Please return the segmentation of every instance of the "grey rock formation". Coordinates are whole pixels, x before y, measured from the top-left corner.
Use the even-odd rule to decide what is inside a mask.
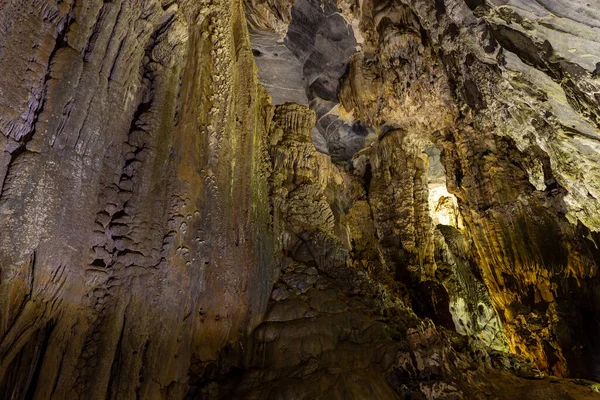
[[[308,99],[306,95],[305,82],[305,77],[303,69],[303,64],[288,48],[283,42],[283,39],[276,33],[265,31],[256,31],[251,33],[252,50],[258,71],[258,77],[260,81],[272,98],[272,104],[282,104],[289,102],[304,105],[308,105]]]
[[[282,104],[286,102],[293,102],[304,105],[308,104],[316,113],[317,119],[313,133],[313,141],[319,151],[330,154],[333,160],[339,161],[348,160],[365,145],[369,131],[366,126],[352,116],[340,113],[338,97],[342,77],[347,73],[350,57],[357,49],[357,44],[352,26],[342,16],[334,1],[299,0],[294,2],[290,10],[291,19],[284,38],[278,34],[267,30],[257,31],[250,35],[259,70],[259,78],[273,98],[273,104]],[[300,94],[301,90],[305,93],[304,97]]]

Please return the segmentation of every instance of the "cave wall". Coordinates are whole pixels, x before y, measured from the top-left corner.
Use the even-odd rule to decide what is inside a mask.
[[[596,349],[597,325],[595,321],[598,310],[597,248],[593,244],[593,234],[581,224],[575,226],[567,221],[563,198],[565,191],[549,179],[550,189],[542,192],[536,190],[528,181],[522,155],[514,147],[510,140],[491,138],[486,144],[469,145],[463,140],[468,140],[459,133],[446,138],[446,149],[468,151],[461,158],[461,165],[449,179],[460,200],[474,203],[460,206],[474,244],[474,251],[491,296],[505,323],[504,327],[512,351],[529,356],[543,369],[560,376],[576,375],[594,378],[597,370]],[[448,160],[456,160],[456,155],[449,154]],[[463,132],[474,133],[468,126]]]
[[[548,398],[548,393],[587,399],[598,395],[589,383],[543,379],[530,360],[545,374],[599,379],[599,305],[597,195],[598,86],[597,81],[594,10],[543,0],[536,6],[517,0],[499,1],[423,0],[314,3],[215,1],[28,1],[0,3],[0,203],[0,396],[8,398],[255,398],[334,394],[340,398],[455,397]],[[295,104],[273,106],[258,80],[247,25],[279,35],[292,32],[307,49],[303,72],[315,78],[305,87],[314,110]],[[428,155],[431,145],[440,149],[449,192],[456,196],[462,227],[432,226],[428,201]],[[308,35],[292,19],[314,13],[324,23]],[[314,145],[314,126],[319,123],[344,128]],[[572,53],[564,40],[567,33],[585,54]],[[515,355],[497,353],[507,346]]]
[[[591,383],[579,380],[577,385],[570,381],[545,378],[525,357],[506,354],[504,338],[485,286],[470,271],[473,261],[465,237],[454,227],[437,228],[445,247],[442,255],[435,254],[438,266],[459,269],[458,273],[450,273],[450,278],[460,275],[454,282],[443,282],[449,289],[451,284],[461,287],[449,292],[475,304],[477,319],[458,314],[467,323],[461,336],[446,328],[439,316],[449,315],[448,302],[442,304],[446,309],[428,310],[436,322],[418,315],[429,299],[435,300],[441,286],[432,279],[422,281],[421,298],[402,298],[402,291],[387,265],[386,242],[378,242],[375,226],[380,224],[368,206],[374,186],[318,152],[310,140],[310,130],[315,118],[314,110],[295,104],[286,104],[273,107],[268,120],[269,153],[273,167],[270,179],[275,227],[281,240],[282,254],[277,266],[278,274],[263,322],[256,328],[247,344],[245,368],[235,377],[212,381],[202,388],[200,399],[328,398],[343,399],[381,398],[386,399],[416,398],[435,399],[462,398],[534,399],[555,398],[591,399],[597,396],[597,391]],[[406,183],[399,177],[381,188],[398,189],[397,183]],[[442,248],[436,236],[436,253]],[[402,145],[396,148],[402,155]]]
[[[345,109],[380,129],[379,144],[388,139],[384,133],[397,128],[412,142],[412,152],[422,152],[433,142],[442,152],[448,190],[457,197],[474,260],[502,320],[511,351],[528,355],[542,370],[558,375],[597,377],[597,352],[598,274],[596,173],[599,125],[597,117],[599,89],[595,62],[600,48],[592,43],[599,34],[593,19],[597,12],[590,4],[576,6],[558,1],[529,2],[515,1],[496,2],[448,0],[434,2],[413,0],[398,2],[340,2],[345,18],[358,22],[365,41],[361,51],[352,56],[351,68],[339,94]],[[411,156],[395,158],[412,172]],[[354,164],[360,166],[365,162],[355,155]]]
[[[263,316],[273,277],[273,246],[266,180],[267,162],[263,152],[267,96],[258,84],[241,2],[93,1],[33,1],[4,1],[0,5],[0,148],[0,398],[183,398],[197,380],[239,360],[239,345]]]
[[[482,273],[496,307],[502,315],[511,350],[528,355],[542,369],[557,375],[596,378],[598,369],[597,344],[598,287],[596,234],[597,198],[595,191],[596,148],[599,129],[597,118],[599,86],[589,59],[597,56],[599,48],[588,44],[598,34],[590,19],[594,12],[589,4],[574,8],[564,2],[548,1],[532,4],[511,1],[500,4],[445,2],[445,10],[416,2],[411,5],[431,33],[432,43],[440,45],[440,54],[459,103],[467,104],[454,129],[441,135],[445,153],[447,178],[459,200],[471,234]],[[476,39],[466,40],[465,34],[474,30]]]

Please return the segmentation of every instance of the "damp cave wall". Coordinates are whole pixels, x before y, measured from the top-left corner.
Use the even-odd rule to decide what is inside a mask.
[[[280,242],[272,233],[268,180],[272,169],[266,143],[271,115],[267,95],[258,84],[242,2],[142,1],[11,1],[0,4],[0,145],[3,150],[0,157],[0,392],[5,396],[43,398],[184,397],[193,386],[242,364],[246,336],[262,321],[274,281]],[[368,196],[359,198],[357,218],[367,217],[366,230],[378,240],[365,244],[382,250],[383,264],[395,267],[374,278],[392,286],[421,256],[413,243],[426,242],[427,269],[418,271],[416,280],[436,281],[432,231],[427,223],[420,149],[411,145],[410,136],[425,137],[442,149],[448,188],[458,199],[478,269],[503,322],[511,350],[532,359],[541,370],[561,376],[597,377],[598,260],[595,184],[594,131],[597,127],[597,85],[593,68],[579,58],[566,63],[563,43],[550,50],[537,31],[504,6],[450,0],[434,3],[416,0],[397,3],[341,3],[344,17],[357,23],[367,38],[364,54],[353,55],[339,93],[341,105],[372,125],[395,125],[365,157],[374,176],[366,183]],[[404,182],[415,184],[414,194],[395,191]],[[556,104],[570,106],[573,114],[560,114]],[[335,215],[333,229],[346,234]],[[578,14],[568,7],[568,17],[577,20]],[[415,79],[420,85],[405,86],[407,79]],[[395,168],[398,156],[407,168]],[[394,254],[401,243],[402,257]]]
[[[0,398],[183,398],[212,361],[239,359],[240,343],[262,318],[272,284],[273,254],[263,152],[266,94],[258,85],[242,5],[239,1],[209,2],[185,1],[4,1],[0,5],[0,183]]]

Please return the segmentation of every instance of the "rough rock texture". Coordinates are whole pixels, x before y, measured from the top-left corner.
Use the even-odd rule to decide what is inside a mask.
[[[482,276],[504,323],[511,350],[528,355],[542,369],[559,375],[598,376],[598,293],[596,221],[596,191],[598,86],[594,64],[586,60],[600,51],[586,39],[597,37],[597,29],[585,10],[564,5],[567,15],[556,14],[559,2],[468,2],[450,0],[433,2],[416,0],[399,3],[373,2],[341,4],[349,20],[358,20],[365,39],[363,51],[354,55],[350,72],[340,95],[344,108],[377,127],[384,133],[398,129],[413,142],[412,154],[426,150],[433,142],[441,149],[449,190],[456,196]],[[573,38],[574,47],[567,50],[566,42]],[[354,165],[363,163],[356,155]],[[402,162],[412,163],[412,155]]]
[[[278,34],[268,31],[251,31],[251,40],[255,61],[258,68],[258,77],[260,82],[271,95],[273,104],[282,104],[289,102],[304,105],[308,105],[308,100],[306,95],[305,80],[302,63],[296,57],[285,45]]]
[[[507,351],[507,342],[501,320],[496,312],[487,288],[481,280],[479,269],[470,251],[470,244],[462,233],[454,227],[445,225],[437,225],[434,236],[436,255],[437,276],[448,293],[449,299],[449,309],[457,332],[479,340],[485,345],[495,350]]]
[[[181,398],[215,365],[236,361],[236,351],[244,337],[262,318],[272,284],[273,242],[270,238],[266,165],[263,150],[266,94],[258,85],[241,2],[79,1],[31,1],[0,2],[0,147],[0,385],[0,398],[31,398]]]
[[[453,297],[452,319],[456,322],[459,308],[470,310],[466,320],[478,320],[478,296],[466,300],[454,267],[450,276],[436,270],[449,261],[444,235],[427,221],[427,215],[445,209],[466,237],[469,248],[462,256],[474,273],[483,300],[485,314],[498,309],[502,323],[493,322],[495,332],[505,330],[511,351],[528,355],[542,370],[556,374],[597,377],[599,292],[597,272],[597,231],[598,106],[597,59],[600,53],[594,3],[576,6],[559,1],[469,1],[453,0],[427,1],[396,1],[337,2],[361,48],[351,56],[349,72],[342,76],[336,113],[379,133],[376,141],[354,156],[351,167],[365,180],[366,202],[349,215],[368,224],[365,228],[382,246],[382,254],[371,255],[371,271],[384,271],[409,286],[415,299],[414,286],[425,285],[425,297]],[[424,206],[427,157],[422,154],[434,145],[442,151],[448,189],[456,198]],[[373,212],[373,228],[364,215]],[[446,308],[432,304],[423,309]],[[432,319],[441,315],[433,309]],[[489,297],[480,283],[484,280]],[[447,315],[436,322],[448,321]]]
[[[408,310],[400,308],[384,316],[361,298],[349,297],[339,285],[339,279],[334,280],[324,275],[323,271],[288,258],[282,261],[283,269],[264,322],[256,329],[249,351],[248,369],[236,383],[212,390],[223,398],[263,399],[267,398],[282,399],[292,398],[309,399],[390,399],[416,398],[433,399],[487,398],[502,399],[524,398],[529,399],[593,399],[598,397],[598,392],[577,382],[540,379],[526,362],[495,353],[490,356],[459,341],[453,343],[430,322],[420,320]],[[466,357],[467,349],[473,353]],[[291,278],[300,275],[303,279]]]
[[[574,21],[565,21],[563,36],[557,35],[560,23],[544,6],[551,10],[557,8],[557,2],[541,2],[542,7],[535,6],[537,18],[528,13],[531,6],[518,5],[519,11],[532,22],[520,18],[514,7],[476,7],[473,14],[457,1],[460,11],[440,17],[437,28],[432,27],[431,40],[440,44],[451,82],[457,86],[457,97],[469,106],[453,131],[443,134],[449,184],[455,190],[474,241],[483,275],[497,308],[503,311],[507,334],[512,350],[531,356],[540,368],[561,375],[569,374],[597,378],[598,364],[598,291],[596,235],[588,230],[596,230],[595,167],[596,148],[598,99],[593,99],[598,90],[591,64],[564,51],[566,38],[593,28],[583,26],[588,20],[577,13],[570,13]],[[459,40],[464,33],[459,29],[454,48],[445,48],[444,42],[452,39],[443,30],[450,28],[453,22],[468,29],[479,29],[478,41]],[[414,9],[422,20],[433,17],[434,11],[423,4],[415,4]],[[598,54],[598,46],[578,46],[576,38],[572,43],[581,51]],[[554,26],[549,32],[542,26]],[[495,57],[497,66],[489,62]]]
[[[333,206],[321,196],[292,196],[287,201],[281,193],[324,193],[323,188],[342,190],[350,175],[332,165],[328,157],[318,153],[309,141],[314,115],[309,108],[288,104],[274,108],[272,121],[268,123],[273,164],[272,183],[275,216],[281,211],[281,219],[274,218],[283,236],[293,240],[282,243],[288,256],[281,259],[281,272],[272,292],[268,311],[248,345],[245,371],[239,377],[207,386],[203,392],[204,398],[234,398],[257,399],[271,398],[384,399],[407,398],[483,398],[489,395],[498,399],[519,397],[539,400],[551,394],[556,398],[593,398],[598,395],[594,389],[564,381],[541,380],[539,372],[522,359],[483,349],[499,338],[469,342],[442,328],[436,328],[430,320],[421,320],[408,308],[370,271],[365,271],[352,262],[355,253],[348,254],[334,229],[335,221],[344,220],[345,208],[334,216],[330,212]],[[465,256],[459,238],[451,238],[452,233],[446,233],[453,249],[446,248],[446,259],[456,254],[455,268]],[[489,297],[477,322],[484,326],[464,327],[473,331],[491,333],[484,325],[489,324]],[[353,225],[349,221],[351,235],[359,241],[363,240]],[[295,214],[289,215],[286,207],[293,198]],[[477,295],[466,293],[465,298],[478,299]],[[525,384],[523,378],[536,379]],[[355,200],[355,204],[363,204],[364,200]],[[345,197],[338,192],[337,200]]]
[[[302,105],[286,104],[275,108],[273,118],[269,124],[269,143],[271,147],[270,155],[272,160],[273,169],[271,179],[271,199],[273,203],[275,226],[282,225],[282,231],[291,233],[296,236],[308,231],[316,230],[333,235],[335,219],[325,194],[328,185],[342,184],[341,177],[333,175],[337,170],[327,155],[317,152],[311,140],[311,131],[315,123],[315,114]],[[282,237],[284,250],[289,248],[292,238]]]
[[[172,0],[102,1],[9,0],[0,3],[0,301],[0,397],[10,399],[202,399],[257,398],[598,399],[599,385],[583,379],[556,379],[546,375],[600,380],[600,310],[598,181],[599,93],[598,4],[570,5],[566,0],[485,0],[311,1]],[[272,97],[258,83],[255,58],[263,81]]]
[[[275,2],[258,6],[249,2],[247,6],[252,29],[251,37],[253,49],[259,69],[259,80],[273,97],[273,104],[282,104],[286,102],[293,102],[303,105],[309,105],[316,113],[317,119],[312,134],[313,142],[319,151],[331,155],[333,161],[347,161],[368,142],[372,141],[373,136],[366,126],[339,107],[338,93],[341,85],[341,78],[346,74],[351,57],[358,45],[353,27],[343,18],[335,1],[297,0],[293,4],[284,3],[289,9],[290,17],[282,16],[280,22],[288,24],[285,30],[278,29],[272,21],[273,17],[280,14],[279,10],[284,4]]]

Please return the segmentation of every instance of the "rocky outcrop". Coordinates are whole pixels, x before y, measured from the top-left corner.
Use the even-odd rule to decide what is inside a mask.
[[[559,398],[592,399],[598,396],[597,391],[579,382],[544,379],[523,360],[495,353],[490,357],[480,350],[470,348],[471,356],[466,356],[468,345],[459,341],[453,343],[429,321],[421,320],[404,307],[391,308],[384,316],[360,297],[350,297],[340,285],[340,280],[328,277],[321,269],[287,258],[282,261],[282,274],[272,294],[272,300],[264,321],[256,330],[249,348],[248,368],[240,378],[220,386],[212,385],[212,395],[216,397],[238,399],[293,398],[361,399],[368,398],[390,399],[417,398],[431,399],[458,398],[534,399]]]
[[[505,322],[506,333],[513,350],[527,354],[543,369],[552,369],[554,374],[593,374],[595,362],[580,352],[585,347],[594,354],[595,326],[588,318],[594,314],[597,282],[594,271],[597,259],[595,246],[587,238],[590,234],[584,227],[571,225],[564,217],[563,189],[556,186],[548,191],[538,192],[528,183],[525,169],[515,161],[521,158],[510,145],[499,138],[495,143],[494,154],[484,155],[485,147],[471,156],[472,164],[458,170],[467,172],[461,179],[460,189],[456,193],[460,200],[475,201],[472,197],[462,197],[466,193],[473,193],[484,203],[462,212],[474,241],[478,262],[491,295]],[[563,289],[573,285],[579,286],[576,291]],[[452,148],[460,147],[454,135]],[[473,177],[474,171],[488,177]],[[523,182],[518,190],[516,182]],[[504,159],[496,158],[500,153]],[[455,177],[452,184],[456,185]]]
[[[546,376],[600,379],[600,307],[598,189],[599,86],[597,9],[594,4],[575,6],[559,0],[513,0],[287,1],[7,1],[0,4],[0,289],[0,397],[16,399],[351,398],[530,398],[598,398],[598,385],[582,379],[559,379]]]
[[[0,176],[0,398],[182,398],[216,368],[236,362],[243,339],[262,319],[273,282],[273,256],[266,176],[268,159],[263,157],[266,95],[257,83],[242,5],[238,2],[84,1],[9,1],[0,3],[0,137]]]
[[[488,290],[481,278],[479,268],[471,252],[471,245],[461,231],[451,226],[443,225],[437,225],[434,235],[436,253],[435,256],[437,269],[436,276],[448,293],[449,310],[452,316],[454,327],[458,333],[480,341],[485,346],[498,351],[508,351],[508,346],[503,326],[490,297]]]
[[[342,183],[342,178],[336,173],[337,169],[325,154],[317,152],[311,140],[311,131],[315,123],[315,113],[303,106],[292,104],[275,107],[273,117],[269,124],[269,141],[273,169],[271,177],[271,200],[273,204],[274,220],[277,227],[281,223],[283,232],[289,233],[282,239],[284,249],[289,248],[290,235],[298,236],[305,232],[316,230],[332,236],[335,222],[333,213],[325,195],[326,187]]]
[[[597,376],[597,362],[591,354],[597,354],[597,326],[593,321],[598,311],[597,249],[595,245],[595,223],[580,210],[595,208],[593,181],[594,167],[588,166],[598,126],[592,113],[583,106],[597,89],[590,65],[564,51],[564,37],[577,36],[577,30],[565,29],[562,38],[542,27],[558,23],[542,5],[552,8],[552,2],[543,2],[532,16],[530,6],[519,7],[522,17],[511,4],[504,7],[474,7],[474,14],[457,2],[461,12],[439,18],[438,27],[432,29],[432,40],[441,44],[451,40],[455,45],[451,51],[441,50],[441,56],[456,87],[457,98],[468,106],[454,132],[443,134],[449,184],[458,197],[477,250],[479,264],[497,309],[503,310],[506,330],[512,350],[529,355],[542,369],[561,375]],[[460,28],[455,39],[438,29],[447,29],[461,18],[467,27],[479,30],[478,41],[462,41],[464,33]],[[425,21],[425,4],[413,9]],[[585,177],[575,178],[577,167],[586,168]],[[581,20],[566,23],[583,28]],[[545,51],[538,51],[536,43],[542,43]],[[427,18],[433,17],[433,10],[429,9]]]
[[[401,281],[426,285],[426,297],[440,297],[442,309],[448,300],[470,310],[466,320],[477,321],[478,301],[472,298],[468,307],[458,304],[460,277],[453,272],[451,279],[436,273],[440,260],[434,257],[434,246],[439,254],[447,254],[442,234],[426,220],[434,207],[423,205],[426,157],[421,153],[436,145],[442,152],[448,190],[456,197],[438,205],[459,222],[473,256],[466,257],[479,283],[477,292],[488,300],[483,310],[498,310],[505,329],[511,350],[528,355],[542,370],[560,375],[596,376],[597,330],[598,298],[596,218],[597,212],[596,180],[598,123],[597,68],[593,58],[598,56],[598,28],[593,20],[594,10],[590,4],[579,8],[556,1],[465,2],[457,0],[395,2],[337,2],[357,41],[360,50],[351,56],[348,73],[340,78],[337,115],[350,116],[350,120],[378,133],[376,141],[354,155],[352,166],[369,188],[367,211],[374,213],[375,243],[383,242],[382,253],[370,256],[370,268]],[[491,296],[483,295],[482,280]],[[448,315],[436,322],[449,323]],[[354,218],[366,220],[354,212]]]
[[[424,151],[434,143],[441,149],[449,191],[456,196],[479,270],[505,325],[511,350],[528,355],[543,370],[560,375],[596,376],[597,363],[590,354],[597,354],[595,316],[598,312],[597,265],[594,181],[596,149],[598,91],[593,64],[585,59],[599,50],[587,41],[598,33],[583,9],[565,8],[565,15],[557,11],[559,2],[541,2],[535,6],[515,1],[493,4],[489,2],[438,1],[407,1],[400,4],[384,2],[341,3],[347,20],[359,21],[365,40],[363,51],[354,55],[350,71],[340,94],[344,108],[383,131],[399,129],[410,139],[413,155]],[[418,167],[408,167],[407,175],[418,173]],[[567,49],[567,39],[580,46]],[[408,163],[414,156],[396,158]],[[356,155],[355,164],[363,163]]]
[[[292,102],[308,106],[315,111],[317,118],[312,131],[312,140],[319,151],[330,155],[335,162],[346,162],[367,143],[373,141],[372,132],[351,114],[345,112],[339,106],[338,94],[341,84],[341,78],[346,74],[351,57],[358,45],[354,27],[343,18],[335,1],[298,0],[289,5],[290,18],[282,16],[280,21],[288,24],[285,29],[276,29],[270,21],[275,12],[266,13],[251,4],[247,5],[250,21],[258,21],[251,24],[253,49],[259,69],[259,79],[273,97],[273,104]],[[280,7],[279,3],[273,3],[272,7]]]
[[[498,321],[485,291],[478,293],[484,286],[472,276],[464,239],[454,227],[439,228],[444,232],[445,247],[439,261],[459,271],[456,292],[468,300],[475,300],[479,318],[463,328],[464,334],[482,338],[471,342],[416,316],[393,292],[394,287],[386,285],[380,275],[353,259],[358,255],[369,257],[365,243],[373,230],[373,217],[364,215],[365,200],[349,200],[350,211],[343,207],[334,215],[327,199],[321,196],[325,191],[337,189],[337,200],[343,199],[355,178],[332,164],[328,157],[318,153],[308,140],[315,113],[305,107],[288,104],[275,107],[272,120],[269,124],[270,152],[273,161],[272,184],[274,215],[282,236],[293,240],[281,243],[286,256],[281,259],[279,277],[273,289],[268,310],[248,345],[245,370],[236,378],[212,382],[203,389],[201,398],[342,398],[346,399],[379,398],[481,398],[493,393],[494,398],[512,398],[516,396],[538,400],[550,393],[584,399],[596,396],[594,389],[570,383],[540,379],[540,373],[523,359],[483,349],[488,346],[504,349],[503,336],[490,337],[499,332]],[[347,220],[356,250],[349,253],[333,228],[339,220]],[[524,390],[524,377],[539,380],[527,382],[528,390]],[[457,310],[458,319],[464,317],[463,310]],[[297,191],[311,196],[292,196]],[[291,203],[295,212],[289,214]],[[359,214],[364,217],[356,224]]]

